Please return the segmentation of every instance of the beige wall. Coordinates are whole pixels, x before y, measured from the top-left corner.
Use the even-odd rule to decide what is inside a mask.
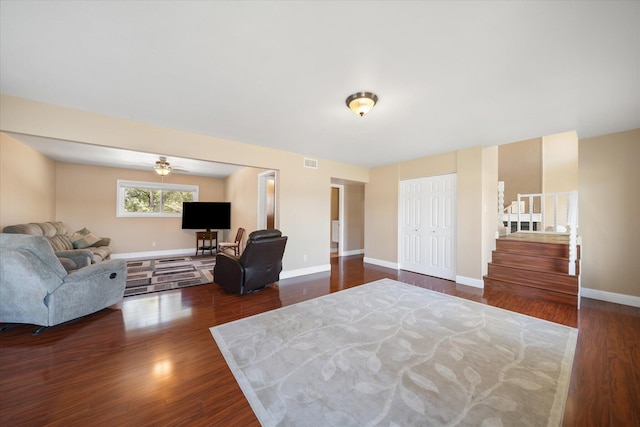
[[[318,158],[318,169],[303,168],[304,155],[221,139],[163,127],[17,98],[0,94],[0,130],[85,143],[149,152],[155,154],[221,162],[275,170],[279,170],[279,227],[289,238],[283,262],[285,270],[304,270],[329,266],[329,251],[326,243],[329,238],[329,229],[325,226],[330,213],[330,183],[332,177],[359,182],[367,182],[369,178],[369,169]]]
[[[247,167],[236,172],[225,179],[225,200],[231,202],[232,206],[231,230],[224,237],[225,240],[230,241],[234,239],[238,228],[241,227],[245,229],[245,233],[242,240],[242,247],[244,247],[248,235],[257,229],[258,181],[258,177],[260,173],[265,172],[265,169]]]
[[[568,192],[578,190],[579,172],[579,143],[576,131],[573,131],[542,137],[542,193]],[[557,223],[563,226],[567,225],[568,211],[568,196],[559,196],[555,214]],[[554,197],[546,197],[545,202],[545,209],[549,213],[544,217],[543,229],[553,226],[554,220],[551,208],[554,203]]]
[[[457,151],[457,275],[477,280],[481,280],[483,272],[483,256],[482,252],[483,244],[482,216],[483,212],[483,168],[483,150],[481,146]]]
[[[71,232],[86,227],[98,235],[112,238],[112,247],[115,254],[126,254],[130,253],[193,248],[195,254],[195,230],[181,230],[181,217],[163,218],[135,217],[116,217],[117,195],[117,179],[150,182],[160,182],[160,177],[153,172],[75,164],[58,162],[56,170],[56,210],[55,219],[63,221]],[[219,179],[176,174],[171,174],[164,179],[165,183],[199,185],[199,201],[224,201],[224,181]]]
[[[568,132],[542,137],[542,192],[544,193],[573,191],[578,189],[579,171],[579,154],[578,156],[579,143],[577,135],[575,131]]]
[[[457,169],[457,156],[455,151],[448,153],[421,158],[400,163],[399,166],[399,181],[425,177],[430,176],[434,176],[455,173]]]
[[[399,164],[385,166],[371,169],[369,183],[365,185],[365,233],[364,237],[365,257],[391,263],[397,263],[398,249],[398,206],[399,184]]]
[[[638,183],[640,183],[640,168],[637,163],[640,158],[640,129],[581,140],[579,141],[579,233],[582,237],[582,274],[581,281],[582,287],[640,297],[640,263],[638,259],[640,236],[640,226],[638,222],[638,212],[640,212],[640,199],[638,195]]]
[[[55,167],[55,162],[4,133],[0,132],[0,229],[6,226],[15,224],[55,220],[55,186],[56,182]]]
[[[534,139],[506,144],[498,146],[498,181],[505,181],[505,188],[504,195],[505,207],[511,205],[512,202],[517,200],[517,194],[534,194],[542,192],[542,138],[536,138]],[[528,204],[525,200],[525,209],[529,210]]]
[[[481,261],[482,271],[482,277],[488,273],[488,263],[491,262],[492,252],[496,247],[495,238],[499,223],[497,215],[498,194],[497,193],[498,171],[498,146],[483,148],[482,155],[482,245],[482,257]]]

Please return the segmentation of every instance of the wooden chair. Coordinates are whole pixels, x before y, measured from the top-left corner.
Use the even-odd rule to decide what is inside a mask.
[[[239,256],[240,252],[240,247],[242,239],[245,229],[239,227],[234,242],[220,242],[218,245],[218,252],[223,252],[228,249],[233,249],[235,256]]]

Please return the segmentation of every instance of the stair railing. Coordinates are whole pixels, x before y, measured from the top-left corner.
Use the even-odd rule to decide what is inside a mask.
[[[569,261],[568,270],[570,275],[576,275],[577,248],[578,242],[578,191],[547,193],[518,194],[514,221],[513,205],[504,207],[504,182],[500,181],[498,185],[498,209],[499,225],[502,226],[506,221],[507,235],[512,228],[512,223],[516,222],[516,232],[522,232],[522,223],[527,221],[529,230],[524,230],[528,233],[561,234],[569,236]],[[522,202],[527,202],[527,209],[522,209]],[[566,221],[560,224],[559,217],[565,217]],[[540,230],[533,228],[538,228],[533,224],[540,224]],[[549,210],[547,204],[551,205]]]

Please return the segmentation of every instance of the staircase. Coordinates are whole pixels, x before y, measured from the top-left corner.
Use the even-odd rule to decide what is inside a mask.
[[[570,246],[568,236],[555,234],[551,235],[526,233],[516,233],[496,239],[496,249],[492,254],[492,261],[488,266],[488,273],[484,278],[484,288],[488,291],[493,290],[537,299],[551,302],[567,304],[579,309],[579,284],[580,246],[577,247],[577,259],[575,263],[575,275],[569,274],[570,268],[569,258]]]

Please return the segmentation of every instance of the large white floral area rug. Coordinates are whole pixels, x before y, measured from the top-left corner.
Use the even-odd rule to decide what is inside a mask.
[[[562,424],[577,336],[576,329],[386,279],[367,284],[211,328],[211,333],[261,424],[267,426],[554,426]]]

